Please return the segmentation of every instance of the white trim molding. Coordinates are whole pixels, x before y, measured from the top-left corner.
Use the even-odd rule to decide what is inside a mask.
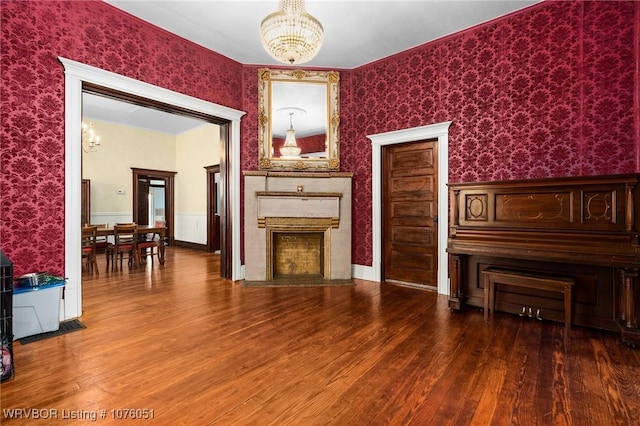
[[[372,242],[373,248],[372,259],[373,279],[378,282],[382,281],[382,210],[383,206],[382,197],[382,147],[402,143],[437,138],[438,166],[438,258],[437,283],[438,293],[449,294],[448,273],[448,257],[446,252],[448,232],[448,134],[451,121],[441,123],[366,136],[372,141]]]
[[[352,264],[352,274],[353,278],[355,278],[370,281],[380,281],[376,280],[374,268],[370,266],[356,265],[358,264]]]
[[[240,119],[246,113],[237,110],[189,96],[61,57],[57,57],[64,67],[65,77],[65,276],[67,280],[65,292],[63,319],[79,317],[82,312],[82,279],[80,235],[81,229],[81,175],[82,159],[81,150],[82,86],[84,82],[95,84],[107,88],[224,119],[231,121],[229,146],[231,159],[229,188],[231,196],[230,202],[232,230],[232,280],[239,280],[244,278],[240,254]]]

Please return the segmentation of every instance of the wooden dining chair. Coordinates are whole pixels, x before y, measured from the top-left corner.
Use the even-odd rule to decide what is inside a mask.
[[[96,238],[96,243],[97,253],[100,253],[105,252],[108,244],[108,236],[106,235],[97,235]],[[96,226],[98,230],[100,230],[104,229],[104,230],[108,229],[108,224],[106,223],[102,223],[104,224],[90,224],[87,226]]]
[[[122,268],[123,257],[125,253],[128,254],[128,264],[130,268],[136,265],[137,261],[137,226],[134,222],[129,224],[118,224],[114,225],[114,242],[108,244],[106,253],[107,259],[107,270],[111,261],[111,270],[119,268],[116,262],[119,259],[120,269]]]
[[[138,258],[141,263],[146,263],[146,257],[151,256],[152,267],[154,263],[153,256],[158,257],[159,263],[164,264],[163,257],[160,255],[161,245],[165,243],[162,240],[160,230],[139,235],[137,244],[138,250]],[[166,223],[165,221],[155,221],[155,227],[164,227]]]
[[[83,268],[87,271],[99,273],[97,261],[97,226],[86,226],[82,228],[82,250]]]

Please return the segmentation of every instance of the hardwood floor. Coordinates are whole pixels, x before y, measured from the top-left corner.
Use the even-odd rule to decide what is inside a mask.
[[[90,424],[94,413],[99,424],[131,424],[115,417],[130,414],[153,416],[152,423],[167,425],[353,425],[613,425],[640,425],[640,352],[621,343],[617,334],[574,327],[569,351],[563,347],[563,325],[498,313],[492,323],[485,323],[481,310],[471,309],[457,315],[448,311],[447,297],[407,287],[356,280],[356,287],[248,288],[219,278],[218,256],[179,248],[168,248],[166,265],[130,271],[105,272],[101,263],[99,276],[85,275],[83,322],[87,329],[25,345],[15,342],[15,378],[1,385],[2,424]],[[40,417],[57,415],[58,419],[23,419],[34,412]],[[20,419],[8,419],[9,414],[24,416]],[[149,424],[149,419],[134,422]]]

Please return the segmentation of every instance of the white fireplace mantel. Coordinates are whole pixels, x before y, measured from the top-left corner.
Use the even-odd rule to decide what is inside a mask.
[[[289,229],[294,232],[315,231],[325,232],[328,245],[326,251],[330,263],[325,269],[328,273],[327,280],[343,280],[351,278],[351,202],[352,174],[336,172],[270,172],[252,171],[244,173],[245,180],[244,203],[245,208],[244,223],[245,280],[250,281],[269,281],[272,274],[268,269],[271,265],[269,250],[272,243],[267,239],[272,238],[274,230],[278,232]]]

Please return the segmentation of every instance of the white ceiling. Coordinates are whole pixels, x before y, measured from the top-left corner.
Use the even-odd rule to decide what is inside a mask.
[[[307,0],[306,4],[308,13],[316,17],[324,27],[324,43],[317,56],[301,66],[337,69],[352,69],[490,20],[537,3],[542,0],[411,0],[407,1],[377,0]],[[104,0],[113,6],[243,64],[282,65],[265,53],[259,38],[259,28],[263,17],[277,10],[278,0],[251,1],[247,0]],[[202,124],[204,122],[177,117],[157,116],[161,112],[140,107],[133,109],[125,103],[123,112],[117,110],[118,101],[89,99],[84,103],[84,115],[89,118],[122,123],[177,134]]]
[[[307,11],[322,23],[324,30],[324,43],[318,55],[303,66],[339,69],[351,69],[479,24],[539,2],[539,0],[411,0],[407,1],[355,0],[338,1],[334,0],[307,0],[306,5]],[[104,0],[109,4],[243,64],[275,65],[279,63],[271,58],[263,49],[259,36],[260,23],[264,17],[277,10],[278,0],[251,1],[247,0],[191,0],[187,1],[163,0]]]
[[[172,134],[176,135],[196,128],[208,124],[207,122],[132,104],[97,95],[87,93],[83,93],[83,118],[87,121],[94,119],[114,123]]]

